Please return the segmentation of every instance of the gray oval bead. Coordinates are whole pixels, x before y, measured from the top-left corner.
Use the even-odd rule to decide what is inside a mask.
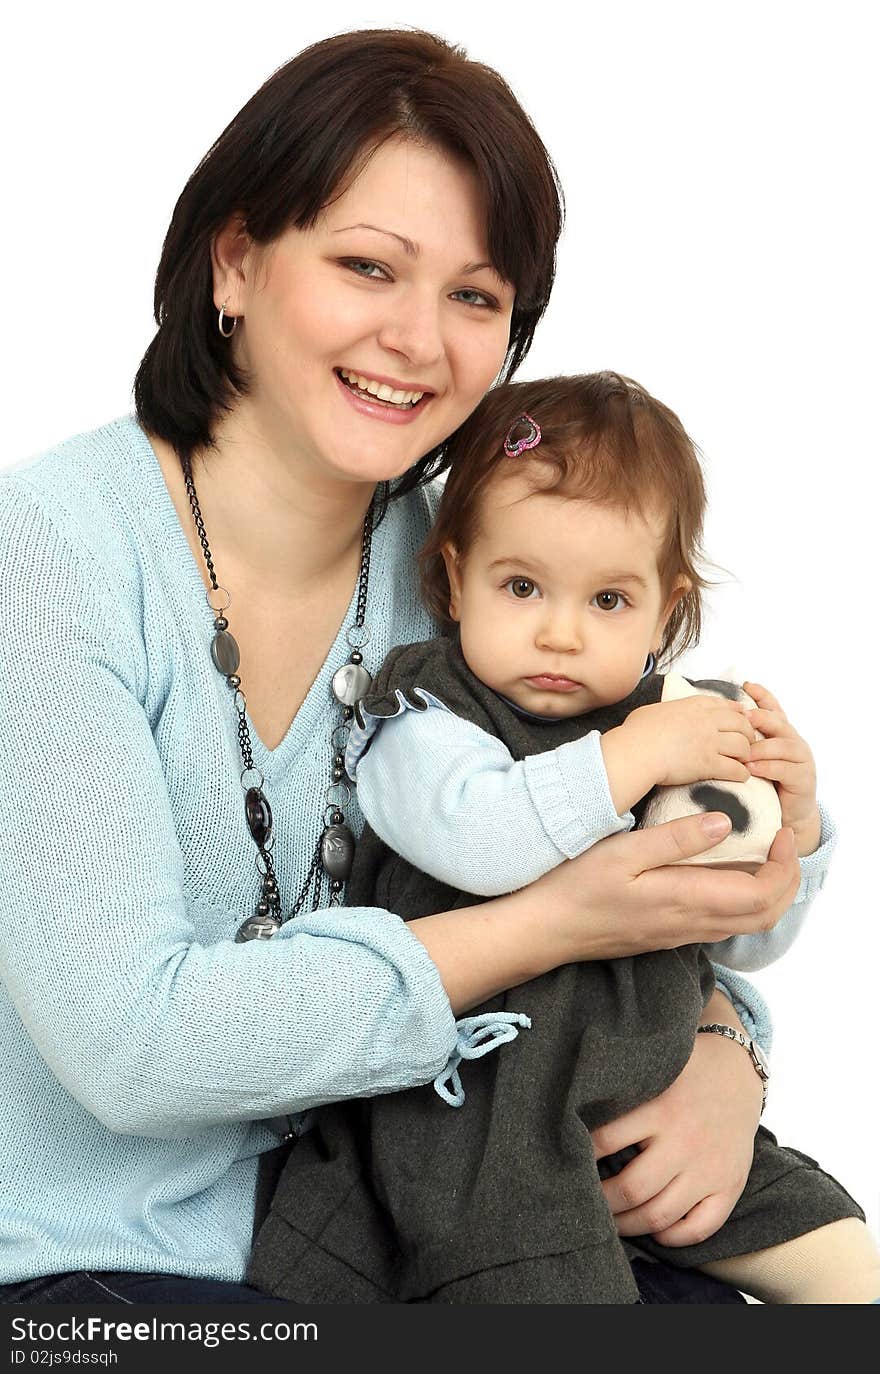
[[[354,835],[347,825],[343,824],[329,825],[323,832],[321,844],[321,858],[323,867],[332,879],[346,880],[352,871],[355,848]]]
[[[253,940],[264,940],[272,938],[280,928],[281,924],[279,919],[270,915],[254,915],[246,920],[240,927],[235,938],[236,944]]]
[[[342,705],[353,706],[363,697],[371,685],[372,679],[368,671],[360,665],[348,663],[341,668],[334,674],[332,681],[332,690],[335,697]]]
[[[228,631],[218,631],[213,638],[211,645],[211,652],[213,661],[218,671],[225,676],[236,673],[240,663],[240,652],[236,640]]]
[[[273,819],[270,806],[261,789],[253,787],[247,790],[245,798],[246,821],[252,837],[259,848],[263,848],[271,837]]]

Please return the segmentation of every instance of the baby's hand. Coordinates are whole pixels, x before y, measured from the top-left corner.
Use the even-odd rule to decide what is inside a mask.
[[[767,689],[757,683],[745,682],[743,688],[755,700],[758,709],[747,711],[748,720],[765,738],[754,743],[751,748],[748,764],[750,774],[772,781],[775,785],[779,796],[783,824],[794,831],[798,854],[802,856],[812,853],[818,846],[821,834],[821,822],[816,801],[816,768],[810,748],[789,722],[777,700]]]
[[[748,764],[755,733],[749,721],[743,704],[714,696],[696,695],[677,700],[661,702],[638,708],[628,716],[625,727],[633,744],[650,762],[651,774],[655,785],[682,785],[709,780],[747,782],[750,775]]]

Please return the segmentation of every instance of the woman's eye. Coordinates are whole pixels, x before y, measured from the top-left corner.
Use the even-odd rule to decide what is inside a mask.
[[[348,259],[343,261],[343,265],[357,275],[370,279],[388,279],[387,270],[379,264],[371,260]]]
[[[519,599],[529,599],[539,592],[535,583],[531,580],[527,578],[513,578],[504,584],[506,589],[510,589],[511,594]]]
[[[599,609],[614,612],[624,609],[627,604],[626,600],[622,594],[616,591],[604,590],[599,593],[594,597],[593,602]]]
[[[500,307],[494,299],[481,292],[471,289],[462,289],[452,294],[459,298],[471,298],[462,300],[465,304],[497,311]]]

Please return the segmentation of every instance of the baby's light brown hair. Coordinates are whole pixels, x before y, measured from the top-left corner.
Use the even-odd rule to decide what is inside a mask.
[[[534,476],[535,491],[549,491],[645,515],[647,508],[658,508],[666,520],[658,557],[658,569],[664,593],[670,594],[680,577],[690,584],[670,615],[659,652],[665,663],[698,642],[702,620],[702,592],[709,584],[698,571],[706,498],[703,476],[696,449],[677,416],[634,381],[611,371],[506,384],[491,390],[446,446],[450,469],[434,526],[420,554],[423,597],[428,610],[442,623],[448,626],[450,589],[441,549],[450,543],[464,560],[478,531],[480,511],[494,480],[516,473]],[[514,458],[504,454],[504,440],[520,415],[529,415],[542,431],[540,445]]]

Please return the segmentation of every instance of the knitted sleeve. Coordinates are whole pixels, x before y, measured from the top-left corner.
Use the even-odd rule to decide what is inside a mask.
[[[772,1048],[773,1026],[769,1009],[765,1000],[754,984],[741,974],[713,963],[717,989],[727,997],[749,1036],[757,1040],[765,1053],[769,1054]]]
[[[383,720],[356,765],[359,805],[373,829],[385,843],[417,868],[456,889],[484,896],[502,895],[528,885],[566,859],[577,856],[606,835],[631,828],[633,815],[618,816],[611,800],[598,732],[515,762],[502,741],[448,710],[429,693],[421,694],[430,703],[426,710],[408,710],[403,700],[399,714]]]
[[[183,865],[166,783],[138,692],[138,645],[124,642],[111,589],[101,582],[102,569],[50,519],[22,480],[0,481],[0,707],[4,752],[0,820],[0,971],[10,998],[37,1051],[66,1090],[112,1131],[158,1137],[189,1136],[210,1125],[298,1112],[321,1102],[391,1091],[429,1081],[442,1070],[457,1040],[453,1017],[436,968],[401,919],[378,908],[320,911],[288,924],[270,944],[198,943],[184,896]]]
[[[520,889],[564,860],[577,856],[606,835],[632,828],[632,813],[619,816],[614,810],[597,733],[515,763],[502,742],[448,710],[429,692],[421,692],[426,710],[410,710],[402,693],[400,714],[368,723],[368,730],[354,731],[347,764],[357,780],[359,805],[371,826],[387,845],[421,870],[459,890],[489,897]],[[813,899],[824,883],[837,837],[829,814],[821,805],[822,839],[817,852],[800,860],[801,884],[792,905],[771,931],[735,936],[705,947],[711,960],[725,968],[751,973],[781,958],[801,932]]]
[[[762,969],[782,957],[794,943],[804,924],[813,900],[824,884],[837,840],[837,833],[832,818],[820,802],[819,807],[822,827],[819,846],[814,853],[799,860],[801,878],[799,888],[791,905],[771,930],[735,936],[705,947],[709,957],[717,964],[744,972],[752,972]]]

